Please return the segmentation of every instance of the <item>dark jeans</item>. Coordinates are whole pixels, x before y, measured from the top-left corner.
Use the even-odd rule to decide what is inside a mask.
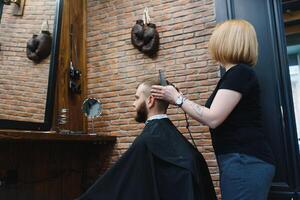
[[[217,156],[220,172],[220,184],[221,190],[222,200],[266,200],[272,181],[275,171],[275,166],[261,160],[255,157],[243,154],[237,153],[231,153]]]

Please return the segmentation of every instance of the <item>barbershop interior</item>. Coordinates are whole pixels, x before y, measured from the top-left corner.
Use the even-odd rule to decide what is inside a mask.
[[[233,193],[241,194],[239,199],[300,200],[300,0],[62,0],[0,0],[0,200],[86,200],[90,199],[113,200],[215,200],[232,200]],[[239,191],[237,187],[228,183],[229,190],[221,179],[226,170],[222,167],[220,155],[216,151],[211,132],[227,128],[213,125],[205,117],[214,107],[214,100],[210,109],[204,106],[218,86],[225,87],[220,80],[226,81],[234,71],[216,62],[226,58],[211,55],[211,36],[225,21],[241,20],[255,28],[258,46],[258,57],[252,70],[259,85],[260,98],[254,100],[260,104],[261,116],[261,129],[274,157],[274,172],[263,198],[249,197],[251,191]],[[149,116],[160,102],[166,102],[153,94],[153,85],[148,87],[144,81],[154,77],[158,80],[158,88],[166,88],[179,95],[177,99],[169,101],[166,113]],[[232,94],[241,102],[247,94],[224,88],[221,95]],[[246,173],[246,165],[238,169],[232,168],[231,176]],[[230,107],[234,100],[225,97],[220,110]],[[237,107],[233,107],[226,116],[231,116]],[[162,120],[168,124],[152,124],[156,121]],[[234,127],[242,127],[236,119]],[[245,119],[251,115],[247,109]],[[235,83],[234,89],[240,84]]]

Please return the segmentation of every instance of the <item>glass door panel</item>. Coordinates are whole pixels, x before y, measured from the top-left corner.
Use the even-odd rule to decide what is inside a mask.
[[[283,14],[284,18],[285,32],[287,44],[288,64],[291,83],[292,92],[294,107],[295,118],[298,138],[298,143],[300,148],[300,2],[293,0],[283,0]]]

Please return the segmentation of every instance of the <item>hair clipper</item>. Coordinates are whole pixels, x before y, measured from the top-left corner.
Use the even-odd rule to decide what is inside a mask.
[[[159,71],[160,85],[164,86],[168,85],[168,84],[165,78],[164,73],[162,70],[159,70]]]

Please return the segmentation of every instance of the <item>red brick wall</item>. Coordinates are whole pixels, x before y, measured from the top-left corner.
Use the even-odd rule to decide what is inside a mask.
[[[0,109],[0,119],[5,119],[25,121],[40,122],[44,120],[44,113],[48,83],[49,65],[49,60],[50,56],[39,64],[35,64],[26,57],[26,44],[33,34],[39,34],[43,21],[48,20],[50,33],[52,32],[55,12],[55,0],[26,0],[23,16],[13,16],[12,12],[13,6],[4,5],[3,13],[0,25]]]
[[[87,58],[87,68],[88,96],[99,98],[103,104],[103,116],[95,120],[95,129],[97,133],[104,133],[118,136],[115,154],[111,159],[112,163],[128,148],[137,135],[141,132],[143,125],[135,122],[133,118],[135,114],[132,104],[134,100],[135,89],[139,81],[148,76],[158,75],[158,69],[164,69],[167,78],[177,86],[190,99],[203,105],[215,86],[218,79],[218,67],[210,60],[207,49],[207,43],[215,24],[214,7],[213,0],[155,0],[151,1],[137,0],[133,1],[125,0],[105,1],[88,0]],[[156,24],[160,37],[160,49],[157,58],[151,59],[132,47],[130,36],[130,31],[136,20],[142,18],[143,11],[146,6],[149,8],[151,21]],[[209,166],[214,182],[218,191],[218,172],[208,128],[191,119],[190,118],[191,129],[198,148],[203,154]],[[186,123],[182,111],[172,106],[167,113],[174,123],[185,136],[189,139],[188,133],[185,127]]]

